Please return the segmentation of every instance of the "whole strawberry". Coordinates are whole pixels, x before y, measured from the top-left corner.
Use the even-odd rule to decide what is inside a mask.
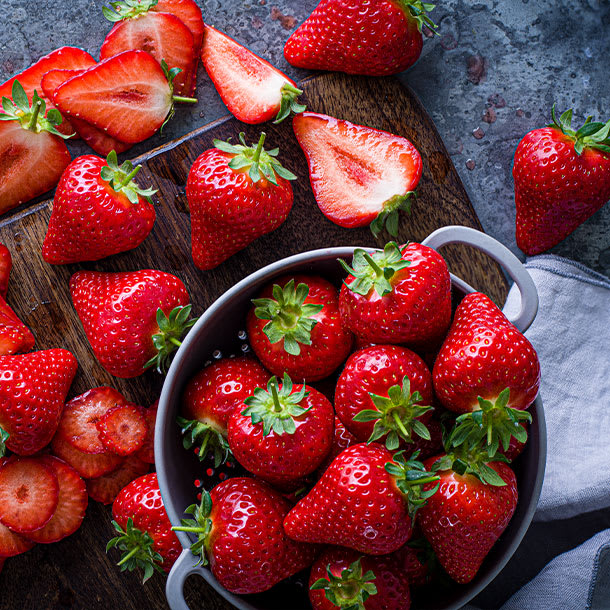
[[[331,449],[334,429],[334,413],[332,405],[324,395],[313,388],[305,385],[294,385],[288,375],[284,375],[283,384],[279,385],[276,378],[272,376],[267,385],[267,390],[258,387],[252,396],[245,400],[246,408],[234,410],[229,420],[228,433],[229,446],[237,461],[249,471],[272,484],[277,482],[287,483],[308,475],[318,467]]]
[[[516,234],[517,244],[527,255],[535,255],[551,248],[563,240],[610,199],[610,123],[591,122],[591,116],[579,130],[572,129],[572,110],[565,111],[557,121],[554,106],[552,112],[553,123],[547,127],[531,131],[520,142],[515,153],[513,170],[516,210]]]
[[[395,555],[368,557],[350,549],[330,547],[313,564],[309,579],[309,597],[314,610],[331,610],[355,608],[366,610],[409,610],[411,604],[409,582],[404,575],[402,561]]]
[[[397,450],[400,444],[405,450],[416,436],[429,440],[430,435],[425,423],[431,416],[433,398],[431,374],[422,359],[409,349],[392,345],[380,345],[362,349],[350,356],[338,380],[335,395],[335,407],[337,414],[349,431],[361,442],[383,440],[389,450]]]
[[[27,456],[38,452],[50,442],[57,428],[67,394],[78,367],[77,361],[71,353],[63,349],[53,349],[18,355],[0,356],[0,377],[3,381],[0,385],[0,455],[3,455],[5,446],[16,454]]]
[[[400,453],[394,456],[384,447],[376,443],[352,445],[335,459],[315,486],[288,514],[284,522],[285,531],[291,538],[304,542],[346,546],[365,554],[382,555],[397,550],[410,538],[412,530],[412,519],[416,512],[435,491],[434,484],[427,492],[423,492],[423,484],[436,482],[439,477],[424,470],[422,464],[413,457],[408,462]]]
[[[46,262],[53,264],[63,264],[96,260],[135,248],[141,244],[151,231],[155,220],[155,212],[149,197],[157,191],[150,189],[142,189],[132,180],[142,166],[134,167],[128,160],[119,167],[116,152],[112,151],[105,160],[94,155],[79,156],[66,168],[56,190],[48,230],[43,244],[42,253]]]
[[[349,276],[342,285],[340,295],[340,308],[343,324],[364,341],[372,343],[403,343],[416,347],[431,347],[442,340],[450,324],[451,318],[451,280],[445,261],[435,250],[421,244],[411,243],[400,247],[394,242],[389,242],[384,249],[371,252],[356,248],[351,268],[341,261]]]
[[[182,527],[175,527],[174,530],[183,530],[198,534],[198,541],[191,546],[192,553],[200,556],[202,564],[209,565],[213,574],[221,585],[231,593],[248,594],[266,591],[282,580],[300,571],[312,563],[318,551],[316,546],[297,543],[287,537],[281,525],[290,508],[290,503],[265,484],[254,479],[237,477],[226,480],[215,487],[210,493],[203,492],[201,505],[191,505],[185,512],[193,515],[193,519],[182,520]]]
[[[293,378],[314,381],[327,377],[345,360],[352,346],[352,334],[343,327],[339,312],[338,290],[325,279],[317,276],[296,275],[283,277],[268,285],[253,302],[254,307],[249,311],[246,324],[251,347],[261,361],[274,375],[281,376],[286,372]]]
[[[141,567],[144,571],[144,581],[151,577],[155,570],[169,572],[182,550],[179,540],[173,531],[162,500],[156,472],[142,476],[134,480],[122,489],[114,501],[112,509],[113,523],[118,535],[108,542],[107,549],[117,548],[124,554],[118,564],[122,570],[133,570]]]
[[[294,32],[285,45],[284,54],[289,63],[300,68],[340,71],[348,73],[381,76],[399,73],[415,63],[421,53],[423,42],[421,31],[423,25],[436,28],[426,13],[434,8],[433,4],[425,3],[420,0],[379,0],[372,2],[365,0],[322,0],[307,20]]]
[[[189,296],[181,280],[170,274],[155,270],[143,270],[131,272],[109,272],[81,271],[74,274],[70,281],[70,289],[73,303],[97,359],[108,372],[118,377],[128,378],[140,375],[150,366],[155,366],[159,372],[167,370],[172,354],[177,348],[183,335],[196,321],[190,319]]]
[[[270,375],[254,358],[248,357],[224,358],[206,367],[195,375],[188,383],[183,397],[181,415],[177,421],[184,434],[183,443],[186,449],[196,448],[201,461],[209,454],[213,451],[216,468],[230,456],[230,450],[227,440],[229,418],[236,409],[243,406],[244,400],[253,395],[256,389],[266,387]]]
[[[201,154],[190,169],[186,187],[187,198],[191,215],[192,254],[195,265],[202,270],[212,269],[253,242],[257,238],[278,228],[285,220],[292,207],[293,193],[289,180],[295,180],[296,176],[281,166],[277,159],[278,149],[267,151],[263,149],[266,134],[262,133],[257,146],[248,147],[243,132],[239,137],[241,144],[234,145],[214,139],[215,147]]]

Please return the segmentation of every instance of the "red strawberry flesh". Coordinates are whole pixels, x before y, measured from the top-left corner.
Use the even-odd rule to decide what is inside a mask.
[[[124,463],[116,470],[100,477],[86,480],[86,489],[90,497],[96,501],[105,504],[111,504],[116,498],[120,491],[132,481],[148,472],[149,464],[143,461],[135,455],[126,459]]]
[[[125,405],[118,405],[107,411],[96,423],[96,427],[99,432],[99,437],[106,449],[122,456],[127,456],[133,454],[143,446],[147,433],[147,424],[142,407],[130,404]]]
[[[87,479],[100,477],[115,470],[123,463],[125,458],[109,452],[98,454],[92,454],[83,452],[76,449],[68,442],[64,440],[57,434],[52,442],[51,449],[54,455],[71,465],[83,478]]]
[[[4,244],[0,244],[0,296],[6,298],[12,264],[12,258],[9,250]]]

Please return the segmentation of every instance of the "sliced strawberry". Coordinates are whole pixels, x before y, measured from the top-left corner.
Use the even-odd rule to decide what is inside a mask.
[[[158,400],[146,410],[144,413],[148,427],[146,439],[141,449],[136,454],[140,459],[149,464],[155,464],[154,447],[154,435],[158,405]]]
[[[52,442],[51,447],[52,453],[70,465],[85,479],[100,477],[117,469],[123,463],[124,458],[110,452],[98,454],[90,454],[77,450],[68,442],[56,435]]]
[[[118,405],[129,405],[124,396],[117,391],[107,386],[103,386],[89,390],[81,395],[76,397],[66,404],[56,434],[77,450],[90,454],[102,454],[108,451],[102,442],[96,424],[106,413]]]
[[[197,62],[202,44],[204,32],[204,23],[201,9],[194,0],[160,0],[148,10],[172,14],[179,18],[189,29],[193,37],[193,43],[197,55],[196,60]]]
[[[0,523],[0,558],[4,558],[14,556],[25,552],[31,549],[35,544],[35,543],[12,531]]]
[[[113,502],[120,491],[133,480],[147,473],[149,468],[149,464],[141,460],[135,454],[126,459],[123,465],[113,472],[98,478],[87,480],[86,485],[89,496],[94,500],[104,504],[109,504]]]
[[[78,530],[83,521],[88,503],[88,497],[85,483],[75,469],[65,462],[53,456],[45,455],[41,459],[44,463],[52,468],[57,477],[59,485],[59,493],[58,504],[52,518],[43,528],[27,534],[28,538],[37,543],[51,543],[56,542],[72,534]]]
[[[294,132],[308,160],[311,184],[316,201],[322,213],[339,226],[350,228],[370,225],[376,235],[386,223],[390,234],[396,236],[398,227],[398,210],[410,209],[410,200],[422,174],[422,162],[419,153],[409,141],[399,136],[321,114],[308,112],[295,116],[293,122]]]
[[[34,337],[30,331],[21,321],[1,296],[0,298],[0,356],[15,354],[29,351],[34,347],[35,341]]]
[[[52,101],[56,90],[64,83],[73,77],[83,73],[86,69],[77,70],[57,69],[51,70],[43,75],[41,81],[41,88],[46,98]]]
[[[147,436],[148,426],[142,407],[131,404],[122,404],[109,410],[97,421],[96,426],[101,441],[106,449],[122,456],[128,456],[141,449]]]
[[[0,296],[6,298],[11,269],[12,267],[12,260],[10,252],[6,246],[0,243]]]
[[[53,469],[39,458],[33,457],[17,457],[11,459],[0,468],[0,522],[14,532],[22,534],[42,528],[50,521],[58,505],[59,491],[58,479]]]
[[[178,98],[174,96],[171,83],[172,71],[166,72],[151,55],[143,51],[127,51],[103,61],[81,74],[70,79],[58,88],[54,97],[54,101],[58,107],[69,115],[84,120],[105,132],[112,137],[127,143],[139,142],[153,135],[163,124],[172,110],[174,100],[185,101],[196,101],[189,98]]]
[[[302,92],[295,83],[269,63],[256,55],[223,33],[205,24],[204,39],[201,54],[202,61],[207,72],[228,109],[240,121],[251,124],[263,123],[275,117],[277,123],[289,116],[291,111],[298,113],[306,109],[295,100]]]

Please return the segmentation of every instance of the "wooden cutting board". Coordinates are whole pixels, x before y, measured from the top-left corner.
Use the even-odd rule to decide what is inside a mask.
[[[280,146],[280,161],[300,178],[294,185],[295,203],[288,220],[275,232],[262,238],[213,271],[201,272],[194,267],[190,254],[190,225],[184,185],[192,162],[218,138],[236,140],[240,131],[244,131],[248,142],[257,142],[262,127],[245,125],[228,116],[136,159],[143,167],[137,178],[140,184],[157,188],[157,221],[151,234],[140,248],[96,263],[62,266],[46,265],[41,256],[41,248],[51,211],[52,200],[24,207],[0,219],[0,239],[12,252],[14,264],[7,300],[36,336],[36,350],[62,346],[75,354],[81,366],[71,390],[70,397],[104,383],[115,387],[133,401],[148,406],[159,396],[162,380],[152,372],[130,381],[113,378],[97,364],[71,303],[68,286],[70,276],[79,269],[118,271],[154,268],[178,275],[189,289],[196,316],[202,313],[219,295],[254,270],[286,256],[315,248],[344,245],[382,246],[390,237],[382,234],[376,241],[368,229],[345,230],[328,221],[318,210],[309,184],[306,160],[293,135],[290,119],[279,125],[265,124],[267,148]],[[410,217],[402,216],[399,242],[421,240],[440,226],[456,224],[482,229],[453,164],[429,116],[414,95],[396,80],[325,74],[302,82],[308,109],[405,136],[417,147],[423,157],[423,175]],[[91,501],[83,527],[76,534],[58,544],[39,545],[26,554],[8,560],[0,578],[0,609],[84,608],[88,610],[166,608],[163,577],[155,576],[142,588],[136,574],[119,574],[114,550],[107,557],[103,549],[112,535],[109,509]],[[503,305],[508,284],[498,266],[480,253],[464,246],[451,246],[442,251],[452,271]],[[192,577],[187,588],[191,606],[213,610],[230,607],[199,580]]]

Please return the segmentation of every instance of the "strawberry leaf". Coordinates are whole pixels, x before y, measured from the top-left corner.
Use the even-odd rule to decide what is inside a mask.
[[[289,116],[292,112],[295,114],[300,114],[306,110],[306,106],[298,103],[297,97],[303,93],[303,91],[295,87],[289,83],[285,83],[281,89],[281,98],[280,109],[273,124],[279,124]]]
[[[411,210],[411,199],[416,196],[415,191],[410,191],[403,195],[396,195],[384,203],[382,210],[371,224],[370,228],[374,236],[377,237],[384,227],[392,237],[396,237],[398,233],[399,217],[399,209],[410,214]]]
[[[122,20],[132,18],[140,14],[147,12],[152,8],[158,4],[158,0],[123,0],[123,1],[109,2],[110,7],[102,6],[102,12],[105,18],[111,22],[116,23]]]
[[[212,500],[209,493],[205,489],[202,493],[201,501],[199,505],[193,504],[186,508],[184,512],[193,516],[193,519],[181,519],[181,526],[176,526],[172,527],[172,531],[182,531],[197,535],[197,540],[191,545],[190,550],[194,555],[200,557],[196,565],[208,565],[208,559],[206,555],[206,547],[213,525],[210,515],[212,508]]]
[[[588,117],[583,125],[576,131],[572,126],[572,119],[573,113],[571,109],[566,111],[557,119],[555,108],[555,103],[551,110],[552,123],[547,126],[558,129],[574,141],[574,148],[577,155],[581,155],[586,148],[599,150],[603,152],[610,152],[610,120],[606,123],[592,121],[592,116]]]
[[[377,594],[377,588],[372,581],[376,579],[374,572],[370,570],[363,574],[360,558],[347,567],[343,569],[338,577],[332,573],[330,564],[326,566],[327,577],[320,578],[311,585],[310,590],[321,590],[325,592],[326,599],[332,604],[342,610],[365,610],[365,603],[370,596]]]
[[[112,150],[108,155],[106,161],[106,166],[103,166],[100,171],[100,177],[112,187],[115,192],[125,194],[129,201],[135,205],[139,203],[139,197],[142,196],[152,203],[151,197],[158,191],[152,188],[142,189],[133,179],[141,169],[141,164],[134,168],[131,161],[126,161],[119,167],[116,151]]]
[[[424,25],[428,27],[436,34],[435,30],[438,26],[431,20],[427,13],[432,11],[435,7],[434,4],[422,2],[421,0],[398,0],[398,4],[402,7],[406,15],[417,23],[418,30],[421,32]]]
[[[9,433],[0,427],[0,457],[4,457],[4,456],[6,452],[6,442],[10,436]]]
[[[214,427],[211,423],[207,423],[196,420],[188,420],[182,417],[177,417],[177,423],[183,434],[183,445],[186,450],[196,449],[199,460],[203,461],[212,451],[214,456],[214,467],[218,467],[232,457],[228,442],[226,438],[226,432],[218,428]]]

